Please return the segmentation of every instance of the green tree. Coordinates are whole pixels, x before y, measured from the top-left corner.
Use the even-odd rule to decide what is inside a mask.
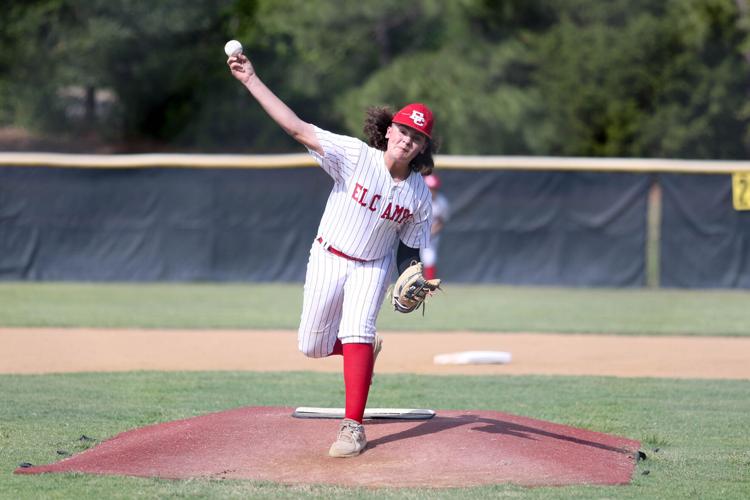
[[[193,2],[130,0],[8,0],[0,14],[0,124],[16,124],[69,136],[89,131],[128,143],[153,142],[151,147],[213,151],[275,152],[300,150],[229,75],[221,48],[230,37],[241,40],[264,81],[306,120],[334,130],[360,135],[364,110],[368,105],[400,106],[409,101],[425,101],[435,110],[444,153],[715,158],[745,158],[750,150],[750,107],[747,96],[750,55],[750,9],[746,0],[459,0],[452,2],[436,0],[353,2],[346,0],[197,0]],[[102,90],[112,97],[107,114],[97,108]]]
[[[119,0],[47,0],[13,5],[5,14],[3,34],[15,56],[13,62],[7,65],[2,80],[10,83],[4,96],[9,104],[2,115],[4,120],[53,131],[76,130],[94,127],[100,132],[114,132],[130,140],[151,139],[159,141],[177,138],[206,95],[212,91],[220,73],[226,69],[221,48],[226,40],[226,27],[232,3],[205,0],[186,3],[174,0],[156,2]],[[70,107],[65,90],[80,89],[89,97],[97,89],[109,89],[116,98],[106,123],[92,123],[94,116],[90,108],[81,121],[70,115]]]
[[[739,138],[748,125],[740,113],[745,94],[747,67],[738,49],[742,39],[738,27],[738,13],[733,2],[719,0],[677,0],[663,3],[651,2],[652,8],[633,11],[632,6],[621,4],[620,12],[611,4],[606,15],[597,16],[590,10],[584,18],[566,12],[555,26],[537,39],[536,53],[539,58],[534,83],[540,90],[554,133],[548,135],[540,150],[553,155],[675,157],[704,158],[740,158],[747,155],[747,148]]]

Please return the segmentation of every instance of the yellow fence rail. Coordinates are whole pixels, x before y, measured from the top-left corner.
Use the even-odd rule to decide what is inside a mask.
[[[141,168],[164,167],[189,168],[234,168],[265,169],[311,167],[315,165],[314,160],[306,154],[242,155],[220,154],[160,154],[96,155],[28,152],[1,152],[0,157],[0,166],[13,166],[79,168]],[[546,157],[542,156],[483,156],[437,155],[435,161],[437,168],[476,170],[545,170],[621,172],[626,173],[661,172],[711,174],[750,172],[750,161],[657,159],[637,158]]]

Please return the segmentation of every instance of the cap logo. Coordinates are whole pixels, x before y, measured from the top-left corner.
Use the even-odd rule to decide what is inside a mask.
[[[423,127],[425,124],[425,117],[423,113],[416,110],[412,110],[411,114],[409,117],[413,122],[416,126]]]
[[[392,118],[392,123],[398,123],[412,128],[425,135],[430,139],[433,126],[433,115],[430,109],[422,103],[412,103],[399,110]]]

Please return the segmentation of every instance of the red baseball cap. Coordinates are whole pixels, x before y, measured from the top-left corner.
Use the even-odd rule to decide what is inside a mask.
[[[408,126],[420,132],[430,138],[433,125],[433,113],[426,105],[419,103],[413,103],[407,105],[397,112],[392,118],[392,122]]]

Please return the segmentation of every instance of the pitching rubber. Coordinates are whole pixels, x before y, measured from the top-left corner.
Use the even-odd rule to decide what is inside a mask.
[[[418,420],[425,420],[433,418],[436,414],[435,410],[427,409],[377,408],[366,409],[364,413],[364,419],[395,419]],[[344,417],[345,412],[344,408],[297,407],[291,416],[298,418],[339,419]]]

